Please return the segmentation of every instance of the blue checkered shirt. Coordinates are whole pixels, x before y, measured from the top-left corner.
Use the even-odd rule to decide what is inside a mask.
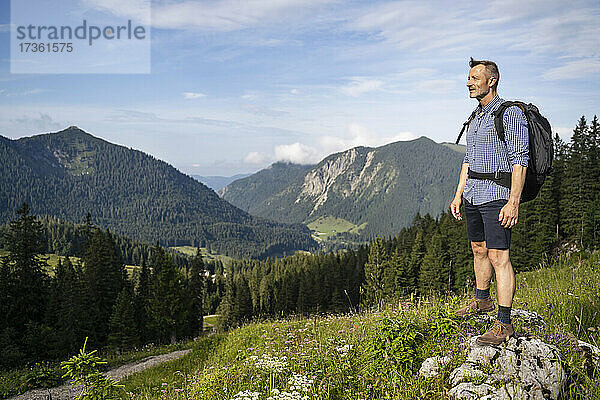
[[[497,171],[512,172],[512,165],[519,164],[527,168],[529,159],[528,152],[528,129],[526,117],[520,108],[513,106],[506,109],[503,118],[503,122],[505,129],[505,143],[500,140],[495,129],[493,112],[505,101],[496,95],[492,101],[482,108],[480,104],[476,109],[476,115],[469,125],[466,136],[467,148],[463,163],[468,163],[471,170],[482,173],[493,173]],[[508,200],[510,195],[510,189],[499,185],[491,180],[468,179],[462,196],[472,204],[477,205],[500,199]]]

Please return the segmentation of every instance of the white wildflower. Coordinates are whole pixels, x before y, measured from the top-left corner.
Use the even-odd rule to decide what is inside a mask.
[[[263,354],[258,360],[256,360],[255,366],[258,368],[268,372],[283,372],[288,367],[287,356],[279,357],[271,356],[267,354]]]
[[[235,396],[231,399],[234,400],[258,400],[261,394],[260,392],[254,392],[247,390],[245,391],[241,391],[234,395]]]
[[[290,390],[295,391],[306,392],[310,391],[311,385],[313,384],[314,380],[300,374],[294,373],[288,380],[288,385],[290,385]]]
[[[342,346],[336,347],[336,349],[340,354],[341,357],[345,357],[350,350],[351,350],[353,346],[348,344]]]

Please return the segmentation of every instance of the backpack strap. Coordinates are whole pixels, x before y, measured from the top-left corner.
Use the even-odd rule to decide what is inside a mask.
[[[518,106],[523,112],[526,116],[525,108],[525,104],[521,102],[517,101],[505,101],[500,105],[498,109],[493,112],[494,118],[494,122],[495,128],[499,138],[503,142],[505,142],[505,129],[503,123],[503,117],[506,109],[512,106]]]
[[[471,114],[467,121],[463,123],[463,126],[461,130],[455,143],[456,144],[458,145],[463,134],[465,130],[476,115],[477,109],[475,109]]]

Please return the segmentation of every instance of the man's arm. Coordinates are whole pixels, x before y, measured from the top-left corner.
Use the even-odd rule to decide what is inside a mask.
[[[499,221],[501,221],[501,225],[506,228],[510,228],[518,222],[518,209],[520,202],[520,198],[525,181],[527,168],[519,164],[514,164],[512,172],[510,196],[508,202],[501,210],[499,214]]]
[[[528,137],[528,127],[526,118],[521,109],[515,105],[506,109],[503,119],[503,123],[505,127],[507,149],[509,161],[512,166],[512,174],[510,196],[508,202],[501,210],[499,216],[499,220],[504,228],[510,228],[518,222],[518,209],[521,195],[524,185],[529,158],[528,153],[529,148]]]
[[[462,216],[460,212],[460,209],[462,201],[462,195],[466,185],[469,163],[463,162],[459,179],[459,181],[454,199],[451,204],[450,208],[453,215],[455,219],[462,220]]]

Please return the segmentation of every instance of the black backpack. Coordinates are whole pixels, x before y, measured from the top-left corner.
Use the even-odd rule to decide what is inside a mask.
[[[505,142],[505,135],[503,123],[503,117],[505,110],[509,107],[514,105],[519,107],[523,112],[526,117],[528,123],[529,139],[529,161],[524,185],[521,196],[521,202],[526,202],[532,200],[536,197],[546,178],[551,172],[554,153],[554,147],[551,126],[547,119],[541,115],[537,107],[531,103],[527,104],[519,101],[505,101],[494,113],[494,123],[496,131],[500,140]],[[469,177],[477,179],[487,179],[494,180],[500,185],[510,188],[510,173],[503,176],[494,173],[486,174],[469,171]],[[476,112],[474,111],[465,123],[455,143],[458,144],[465,130],[475,116]]]

